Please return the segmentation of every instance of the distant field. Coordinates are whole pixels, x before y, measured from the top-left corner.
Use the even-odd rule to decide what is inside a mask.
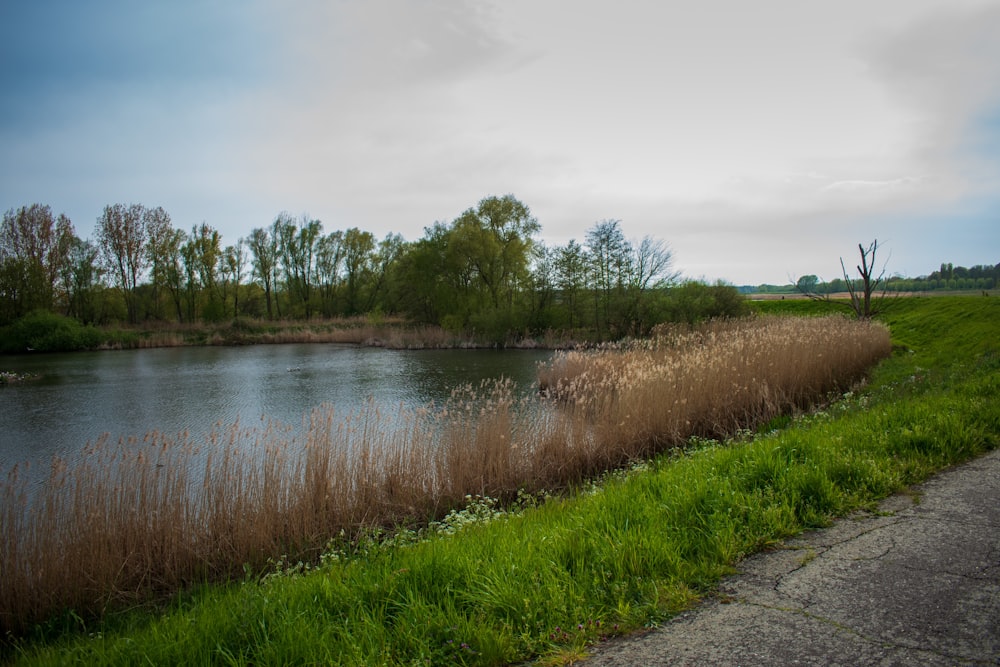
[[[883,297],[879,294],[879,298],[893,299],[899,297],[928,297],[961,296],[997,295],[998,290],[932,290],[934,291],[902,292],[890,292]],[[772,300],[803,299],[810,298],[802,293],[750,293],[746,295],[749,300],[757,301]],[[840,299],[849,300],[851,295],[847,292],[831,293],[828,297],[835,300]]]

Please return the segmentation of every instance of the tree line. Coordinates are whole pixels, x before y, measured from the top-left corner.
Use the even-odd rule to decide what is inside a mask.
[[[938,271],[912,278],[897,275],[884,277],[883,288],[889,292],[919,292],[953,290],[995,290],[1000,282],[1000,265],[976,265],[968,268],[947,263],[943,263]],[[849,285],[844,279],[840,278],[822,282],[816,275],[807,275],[799,278],[794,286],[790,285],[780,288],[772,286],[771,291],[777,293],[799,291],[825,293],[834,293],[847,292]]]
[[[601,339],[643,334],[662,320],[693,319],[743,307],[734,289],[724,285],[679,284],[667,243],[648,236],[634,241],[626,238],[619,219],[595,222],[580,243],[574,239],[562,246],[548,246],[537,238],[542,228],[527,206],[512,195],[486,197],[450,222],[435,222],[414,242],[392,233],[381,239],[358,228],[326,231],[320,220],[284,213],[229,245],[207,222],[186,230],[175,226],[165,209],[137,204],[108,204],[97,220],[94,239],[81,239],[66,215],[54,215],[49,205],[36,204],[6,211],[0,226],[0,326],[39,310],[64,314],[85,324],[181,322],[216,322],[243,317],[276,320],[330,318],[376,313],[402,316],[416,323],[432,324],[502,342],[512,334],[529,335],[549,330],[586,331]]]

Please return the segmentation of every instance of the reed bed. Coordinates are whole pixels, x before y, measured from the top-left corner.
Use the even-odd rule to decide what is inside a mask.
[[[650,339],[608,346],[598,352],[572,351],[559,354],[538,374],[542,391],[591,418],[600,451],[610,453],[618,447],[626,457],[644,456],[692,437],[723,438],[745,429],[752,429],[780,415],[807,408],[832,392],[842,391],[863,377],[866,369],[892,351],[888,328],[876,321],[861,322],[837,316],[813,318],[763,317],[716,321],[698,327],[660,326]]]
[[[527,396],[508,379],[458,388],[445,405],[390,411],[373,402],[358,413],[341,415],[329,404],[313,409],[298,429],[264,420],[255,425],[218,425],[204,443],[153,433],[142,439],[95,442],[77,464],[54,460],[47,481],[33,490],[15,467],[0,487],[0,630],[15,634],[65,611],[88,616],[166,595],[192,584],[258,575],[280,561],[317,559],[333,538],[347,541],[373,527],[393,527],[431,521],[464,504],[469,496],[512,498],[520,492],[557,489],[697,436],[726,435],[824,400],[830,392],[848,388],[890,350],[888,330],[879,324],[832,318],[763,318],[714,324],[694,330],[662,330],[651,340],[597,350],[558,353],[539,373],[541,393]]]

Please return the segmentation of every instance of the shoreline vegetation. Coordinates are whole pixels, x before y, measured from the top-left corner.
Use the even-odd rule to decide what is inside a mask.
[[[40,311],[7,328],[6,337],[0,341],[0,352],[19,355],[57,352],[130,350],[196,346],[232,346],[286,344],[339,344],[407,350],[450,349],[563,349],[593,345],[594,333],[550,330],[537,335],[509,335],[501,342],[473,331],[468,333],[451,331],[436,325],[415,324],[400,317],[366,316],[304,320],[261,320],[238,318],[222,323],[204,323],[184,324],[163,322],[137,327],[82,325],[71,318]]]
[[[17,528],[2,533],[5,577],[0,585],[0,622],[5,630],[22,630],[16,623],[41,620],[65,605],[92,617],[104,608],[143,602],[154,594],[179,590],[199,580],[228,581],[248,567],[257,573],[280,556],[314,561],[329,539],[343,533],[351,540],[366,529],[425,524],[460,506],[466,496],[492,497],[507,502],[521,493],[559,489],[683,443],[691,437],[722,438],[816,403],[857,383],[872,364],[890,353],[889,332],[882,324],[831,316],[819,318],[758,318],[715,322],[692,329],[666,328],[648,340],[559,353],[540,371],[541,397],[518,398],[518,388],[506,380],[456,388],[446,405],[384,416],[376,406],[342,418],[330,405],[313,409],[302,442],[269,423],[253,427],[238,423],[219,429],[204,444],[155,433],[116,444],[99,439],[77,465],[55,460],[48,478],[30,503],[14,469],[3,488],[4,525]]]
[[[218,459],[195,474],[178,464],[197,447],[152,434],[122,450],[102,442],[90,464],[70,470],[55,465],[38,509],[27,510],[13,470],[3,488],[3,622],[9,654],[37,664],[70,660],[103,664],[227,661],[231,664],[502,664],[540,657],[544,664],[568,664],[586,652],[586,644],[667,618],[703,595],[742,556],[892,493],[941,468],[996,446],[1000,435],[997,329],[1000,312],[993,299],[901,299],[882,324],[835,317],[759,317],[681,329],[662,328],[650,340],[557,353],[538,375],[548,410],[526,409],[505,382],[457,389],[448,406],[407,415],[409,427],[391,434],[379,428],[379,414],[350,415],[345,422],[324,407],[314,411],[301,460],[277,432],[238,425],[217,435]],[[767,301],[755,307],[765,313],[816,313],[823,303]],[[870,384],[859,385],[880,358]]]

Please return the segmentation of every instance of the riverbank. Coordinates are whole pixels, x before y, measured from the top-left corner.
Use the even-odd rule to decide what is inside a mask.
[[[473,336],[451,332],[437,326],[413,325],[400,318],[376,318],[361,316],[354,318],[300,321],[288,320],[279,321],[253,320],[242,318],[214,325],[202,323],[183,325],[169,323],[147,328],[103,328],[105,341],[100,345],[100,349],[126,349],[212,345],[230,346],[305,343],[323,343],[348,344],[396,349],[480,349],[498,347],[497,343],[479,340]],[[514,349],[555,348],[573,344],[570,338],[554,333],[539,338],[513,337],[502,346]]]
[[[17,355],[90,350],[118,350],[197,346],[236,346],[304,343],[328,343],[416,350],[439,349],[562,349],[576,346],[580,342],[593,342],[575,332],[550,331],[538,336],[511,336],[505,341],[487,340],[473,334],[455,333],[439,326],[415,325],[397,317],[361,316],[350,318],[298,320],[261,320],[238,318],[218,323],[184,323],[162,322],[133,327],[124,325],[102,326],[84,325],[71,318],[47,312],[35,312],[0,330],[0,353]]]
[[[478,349],[498,348],[519,349],[559,349],[571,347],[588,338],[576,332],[549,331],[540,336],[512,336],[502,342],[482,339],[474,334],[456,333],[437,326],[415,325],[399,317],[358,316],[349,318],[298,320],[255,320],[242,317],[217,323],[200,322],[185,324],[173,322],[150,323],[136,327],[124,325],[101,326],[83,325],[73,319],[52,313],[36,312],[0,330],[0,354],[31,354],[88,350],[124,350],[214,345],[273,345],[293,343],[330,343],[409,350]]]
[[[317,567],[276,562],[272,576],[248,579],[236,586],[200,588],[174,600],[167,609],[109,616],[94,625],[70,617],[54,620],[17,647],[27,662],[174,663],[225,659],[237,665],[315,662],[350,664],[500,664],[541,656],[550,664],[567,664],[603,636],[621,634],[672,615],[705,593],[743,556],[804,529],[817,526],[926,477],[935,470],[996,446],[1000,432],[997,332],[1000,310],[987,299],[913,300],[887,316],[893,334],[894,356],[879,366],[866,389],[850,393],[822,412],[770,423],[752,438],[748,433],[730,442],[694,440],[684,452],[674,451],[593,484],[575,485],[575,492],[517,513],[479,511],[483,498],[451,522],[456,531],[401,532],[331,545]]]

